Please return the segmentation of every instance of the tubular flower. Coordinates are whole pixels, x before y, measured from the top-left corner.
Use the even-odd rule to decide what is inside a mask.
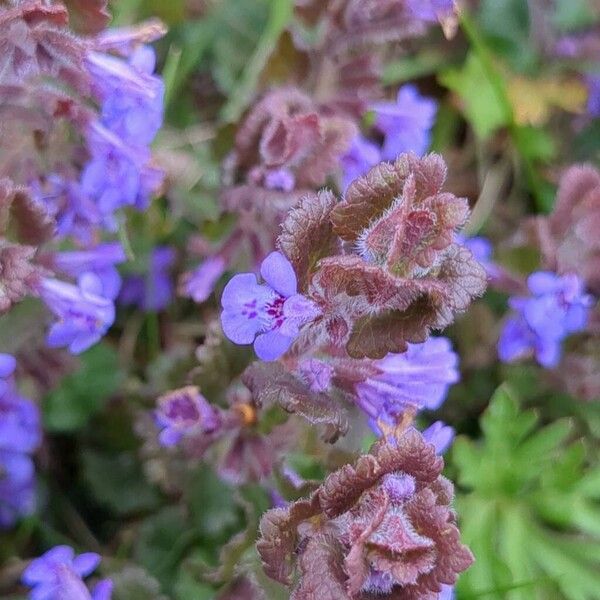
[[[112,582],[108,580],[103,580],[97,583],[91,594],[85,584],[83,579],[95,571],[101,560],[100,554],[88,552],[76,556],[72,547],[62,545],[53,548],[30,563],[23,573],[22,578],[23,583],[32,588],[30,595],[31,600],[52,600],[62,598],[73,600],[110,600],[112,589]]]
[[[452,351],[450,341],[444,337],[432,338],[421,344],[409,344],[407,352],[400,354],[390,353],[382,359],[372,361],[375,373],[356,385],[357,399],[359,405],[370,418],[375,428],[377,419],[393,425],[406,410],[418,411],[424,409],[435,410],[442,404],[451,385],[459,380],[459,374],[457,368],[458,356]]]
[[[531,297],[512,297],[509,303],[515,314],[506,321],[498,343],[498,350],[501,361],[510,362],[533,354],[539,364],[547,368],[556,367],[561,360],[562,342],[568,335],[584,330],[592,300],[591,296],[585,294],[582,280],[576,274],[557,275],[550,272],[540,271],[530,275],[527,282]]]
[[[99,279],[90,273],[80,279],[77,286],[72,284],[49,278],[44,278],[41,283],[40,290],[40,295],[47,306],[58,319],[51,327],[47,337],[48,346],[55,347],[69,346],[70,353],[78,354],[98,342],[105,334],[114,321],[115,315],[115,309],[112,301],[99,295],[102,285]]]
[[[254,348],[260,359],[267,360],[275,360],[286,352],[298,334],[301,326],[319,316],[319,309],[312,301],[297,292],[297,279],[291,264],[281,252],[272,252],[262,261],[261,274],[265,283],[259,284],[255,275],[251,273],[238,274],[231,279],[224,289],[221,301],[223,309],[221,320],[224,332],[231,341],[238,344],[249,344],[254,342]]]
[[[172,446],[177,444],[185,435],[195,433],[207,433],[216,430],[221,423],[217,412],[200,393],[196,387],[189,386],[165,394],[158,399],[158,407],[155,413],[156,422],[162,430],[159,437],[160,443],[164,446]]]

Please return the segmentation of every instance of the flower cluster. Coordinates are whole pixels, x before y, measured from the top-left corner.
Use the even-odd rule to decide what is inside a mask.
[[[374,127],[383,137],[383,144],[382,148],[360,135],[355,137],[349,152],[342,157],[343,177],[343,186],[344,190],[358,177],[369,171],[371,167],[383,160],[394,160],[403,153],[412,152],[420,156],[426,152],[430,143],[430,134],[437,111],[437,105],[434,100],[421,96],[414,85],[405,85],[398,90],[396,102],[376,102],[370,107],[375,115]]]
[[[162,180],[162,173],[151,165],[149,147],[162,123],[164,86],[160,78],[152,74],[155,67],[155,55],[151,47],[141,45],[123,58],[103,52],[89,52],[86,58],[86,65],[91,75],[94,88],[101,101],[101,112],[98,120],[90,125],[87,136],[87,144],[91,156],[81,175],[81,187],[83,194],[92,200],[99,210],[105,227],[114,231],[118,224],[115,218],[115,211],[126,206],[133,206],[140,210],[146,208],[150,196],[156,191]]]
[[[173,285],[169,271],[172,267],[175,260],[175,252],[173,248],[166,246],[156,246],[148,257],[145,273],[128,277],[124,282],[119,299],[120,303],[124,305],[136,305],[142,310],[148,312],[164,310],[171,303],[173,292]]]
[[[77,354],[100,340],[114,320],[114,302],[122,284],[116,265],[126,260],[122,246],[115,242],[99,243],[103,229],[114,232],[118,226],[115,211],[124,206],[146,207],[151,194],[157,190],[163,175],[152,166],[149,146],[162,122],[163,81],[154,74],[154,50],[143,44],[161,35],[161,28],[126,30],[117,35],[105,34],[81,39],[68,28],[69,15],[77,21],[79,6],[68,10],[58,3],[49,8],[43,1],[15,2],[13,7],[0,7],[3,56],[0,83],[11,88],[15,101],[8,104],[17,112],[4,132],[2,144],[18,150],[0,166],[0,311],[4,312],[27,296],[39,296],[57,319],[47,336],[50,347],[65,346]],[[78,22],[86,34],[99,32],[109,16],[98,6],[84,9],[85,17]],[[27,139],[23,131],[30,131],[34,145],[17,143],[20,138]],[[56,251],[57,244],[75,243],[76,249]]]
[[[449,339],[441,337],[432,337],[422,344],[409,344],[407,351],[401,354],[389,353],[383,358],[372,362],[373,372],[364,380],[356,384],[357,403],[369,417],[374,428],[380,432],[380,426],[388,425],[393,427],[406,411],[437,410],[444,401],[450,386],[460,380],[457,368],[458,356],[452,351]]]
[[[65,545],[53,547],[40,557],[33,560],[25,569],[22,576],[22,582],[32,589],[29,597],[33,600],[48,600],[62,598],[73,600],[110,600],[112,593],[112,582],[108,579],[98,581],[90,593],[83,580],[95,571],[101,560],[100,555],[90,552],[75,555],[73,548]]]
[[[38,447],[41,441],[40,417],[37,406],[30,400],[22,397],[17,390],[12,377],[17,363],[13,356],[6,354],[0,354],[0,529],[12,526],[16,520],[33,512],[36,506],[35,479],[35,470],[31,455]]]
[[[559,276],[553,273],[540,271],[530,275],[527,282],[531,297],[512,297],[509,304],[518,314],[509,318],[506,322],[499,341],[498,349],[501,360],[512,361],[533,354],[539,363],[546,368],[556,367],[560,361],[562,341],[569,335],[584,330],[587,321],[589,309],[592,303],[592,297],[584,293],[583,283],[577,275],[571,274]]]
[[[338,599],[365,600],[372,597],[429,599],[449,592],[459,573],[474,561],[470,551],[460,543],[454,515],[449,505],[453,495],[453,485],[441,475],[443,461],[417,431],[410,429],[379,442],[353,465],[347,465],[328,476],[309,498],[290,503],[287,507],[272,509],[263,516],[257,547],[267,575],[284,584],[292,585],[294,571],[299,575],[292,595],[293,599],[302,600],[319,595]]]

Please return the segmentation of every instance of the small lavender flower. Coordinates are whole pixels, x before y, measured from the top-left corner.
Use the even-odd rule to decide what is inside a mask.
[[[104,227],[110,231],[115,231],[118,225],[114,214],[116,210],[126,206],[132,206],[140,210],[147,206],[150,194],[157,189],[162,177],[156,170],[149,166],[150,153],[147,147],[135,147],[125,142],[116,134],[98,123],[94,123],[89,130],[87,138],[92,157],[83,170],[81,177],[81,186],[83,193],[93,200],[102,215]]]
[[[474,257],[484,268],[489,277],[493,279],[499,278],[502,272],[500,267],[493,261],[493,247],[490,241],[486,238],[482,236],[466,237],[456,233],[455,238],[456,243],[461,244],[471,251]]]
[[[51,326],[46,342],[51,347],[57,347],[68,346],[71,353],[76,354],[82,352],[99,341],[105,334],[114,321],[115,309],[112,301],[99,295],[102,285],[99,279],[90,273],[79,278],[78,286],[50,278],[41,279],[40,295],[47,306],[59,320]]]
[[[220,425],[220,419],[216,410],[209,404],[196,387],[189,386],[167,393],[158,399],[158,405],[155,415],[157,425],[162,429],[159,436],[160,444],[166,447],[177,445],[186,434],[201,432],[206,433],[215,431]]]
[[[291,192],[295,186],[295,178],[293,173],[289,169],[283,168],[269,170],[265,176],[265,187],[269,189],[285,192]]]
[[[212,294],[215,284],[224,272],[226,267],[226,261],[222,256],[216,255],[206,259],[193,271],[185,276],[181,292],[184,296],[192,298],[196,302],[200,303],[205,301]]]
[[[585,79],[587,80],[588,92],[587,113],[593,117],[600,117],[600,75],[590,75]]]
[[[3,385],[0,394],[0,529],[12,526],[18,518],[31,514],[35,509],[35,470],[30,454],[37,449],[41,441],[41,432],[39,411],[35,403],[20,396],[11,377],[16,367],[16,361],[10,354],[0,354],[0,381]]]
[[[424,21],[434,23],[442,20],[453,14],[455,8],[455,4],[454,0],[408,0],[407,5],[412,14],[413,17]]]
[[[442,591],[440,592],[438,600],[454,600],[455,598],[454,586],[447,585],[443,585],[442,587]]]
[[[237,274],[229,281],[224,290],[221,301],[223,309],[221,320],[224,332],[229,339],[237,344],[249,344],[254,342],[254,348],[258,357],[264,360],[275,360],[285,353],[299,333],[300,328],[306,323],[316,318],[321,313],[315,303],[297,292],[297,279],[291,264],[281,252],[272,252],[263,260],[260,271],[265,283],[259,284],[255,275],[251,273]]]
[[[459,374],[457,369],[458,357],[452,350],[450,342],[446,337],[432,337],[422,344],[409,344],[408,350],[401,354],[390,353],[382,359],[373,362],[373,366],[378,370],[377,374],[356,385],[357,401],[362,410],[368,415],[375,430],[380,433],[376,424],[378,420],[394,424],[399,416],[408,409],[417,410],[427,409],[435,410],[443,403],[450,385],[459,381]]]
[[[455,436],[455,429],[445,424],[441,421],[436,421],[422,432],[423,438],[429,443],[434,445],[437,454],[441,455],[445,453],[451,445]]]
[[[2,397],[4,393],[8,388],[9,384],[6,380],[11,376],[14,371],[16,367],[16,362],[15,358],[11,355],[3,353],[0,353],[0,397]]]
[[[35,511],[36,505],[35,478],[35,471],[33,461],[29,455],[18,452],[7,451],[0,449],[0,530],[12,527],[18,519],[31,515]]]
[[[372,105],[376,118],[375,125],[384,135],[384,143],[381,156],[386,160],[395,160],[401,153],[412,152],[422,156],[429,146],[431,129],[434,123],[437,110],[437,103],[432,99],[420,95],[416,87],[412,85],[405,85],[399,89],[395,103],[379,102]]]
[[[56,220],[57,227],[55,235],[59,238],[72,237],[84,246],[88,246],[92,243],[95,230],[102,225],[102,216],[97,206],[90,197],[86,195],[79,182],[70,180],[60,175],[53,173],[46,178],[44,184],[37,181],[31,183],[30,188],[34,197],[43,202],[48,208],[50,213]]]
[[[364,174],[372,167],[381,161],[381,152],[378,146],[361,135],[357,135],[353,140],[349,150],[341,159],[343,173],[342,184],[343,190],[346,190],[352,181]]]
[[[95,571],[102,559],[99,554],[88,552],[76,556],[72,547],[62,545],[54,547],[39,558],[33,560],[24,571],[22,577],[22,582],[29,587],[33,588],[29,597],[33,600],[57,600],[61,599],[70,600],[110,600],[112,592],[112,582],[108,580],[103,580],[97,583],[91,594],[85,584],[83,579]]]
[[[508,303],[516,313],[506,321],[498,343],[498,351],[500,359],[505,362],[511,362],[530,355],[534,355],[539,364],[547,368],[556,367],[560,361],[562,349],[562,341],[570,334],[582,331],[586,325],[592,300],[591,296],[585,294],[583,281],[576,274],[557,275],[551,272],[539,271],[529,276],[527,283],[531,296],[527,297],[512,297]]]
[[[142,275],[131,276],[125,280],[119,298],[120,303],[127,305],[138,305],[143,311],[152,312],[164,310],[171,302],[173,295],[173,285],[170,270],[175,260],[175,252],[173,248],[166,246],[159,246],[152,251],[146,272]]]
[[[102,286],[102,296],[113,300],[118,296],[121,285],[121,278],[115,265],[123,262],[127,259],[122,246],[119,242],[100,243],[95,248],[87,250],[57,252],[53,257],[53,263],[56,269],[66,274],[76,278],[80,277],[88,273],[92,273],[99,278]]]
[[[102,105],[101,121],[103,125],[126,141],[139,146],[147,146],[152,142],[162,123],[163,113],[164,85],[160,78],[152,75],[156,61],[153,49],[147,46],[140,46],[132,53],[128,61],[104,53],[90,52],[86,58],[87,67],[94,79],[95,86],[103,100]]]

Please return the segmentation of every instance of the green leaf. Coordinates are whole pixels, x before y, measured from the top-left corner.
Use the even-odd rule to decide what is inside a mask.
[[[482,139],[486,139],[499,128],[509,124],[509,119],[502,101],[498,96],[497,90],[490,82],[483,63],[476,53],[470,52],[462,69],[450,69],[440,74],[439,79],[440,83],[454,92],[460,98],[465,118],[469,121],[478,137]]]
[[[82,454],[82,464],[84,480],[90,491],[99,503],[103,504],[116,515],[127,515],[157,508],[160,502],[160,493],[148,483],[142,471],[142,467],[133,453],[122,453],[114,455],[103,454],[92,450],[85,450]]]
[[[240,527],[240,511],[234,496],[234,489],[222,481],[208,465],[202,465],[193,472],[186,487],[186,499],[190,514],[190,518],[201,536],[214,540],[226,540],[232,532]]]
[[[543,600],[556,597],[556,588],[560,588],[562,597],[573,600],[598,598],[597,592],[600,575],[600,508],[594,498],[600,486],[600,465],[586,465],[586,447],[579,441],[564,447],[574,430],[569,419],[561,420],[540,428],[535,412],[521,410],[513,392],[504,384],[494,394],[488,408],[480,420],[483,439],[475,441],[460,437],[455,443],[451,458],[459,472],[457,504],[464,541],[471,546],[477,561],[459,580],[460,598],[488,597],[506,600]],[[572,542],[577,539],[587,550],[581,553]]]
[[[182,556],[186,549],[197,537],[196,532],[190,529],[183,512],[180,507],[172,506],[161,510],[145,520],[138,531],[134,554],[135,560],[142,565],[167,588],[173,581]]]
[[[160,583],[145,570],[136,566],[129,566],[117,573],[111,573],[110,576],[114,586],[112,600],[167,600],[167,597],[161,593],[160,587]]]
[[[70,432],[81,428],[87,424],[91,418],[101,410],[105,403],[118,389],[124,378],[123,372],[120,368],[118,355],[112,348],[105,344],[98,344],[86,352],[81,357],[81,366],[76,372],[66,377],[58,388],[48,394],[43,404],[43,418],[46,429],[51,432]]]
[[[494,53],[506,59],[514,69],[521,71],[528,69],[535,65],[536,57],[535,48],[530,39],[530,28],[528,4],[522,0],[481,0],[478,20],[483,34]]]

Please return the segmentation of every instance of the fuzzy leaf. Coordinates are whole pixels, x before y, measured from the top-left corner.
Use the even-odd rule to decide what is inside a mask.
[[[318,272],[315,279],[321,289],[336,296],[342,293],[355,300],[350,303],[356,319],[347,343],[348,353],[355,358],[381,358],[388,352],[403,352],[408,342],[414,343],[423,342],[432,329],[441,329],[450,324],[455,314],[465,310],[473,298],[483,293],[486,282],[486,274],[467,249],[454,245],[449,248],[437,273],[416,279],[404,279],[393,276],[356,258],[344,257],[323,261],[324,273]]]
[[[345,600],[350,598],[346,591],[345,580],[346,576],[342,567],[342,554],[339,542],[332,536],[320,536],[309,540],[299,560],[299,567],[302,574],[300,585],[291,593],[290,600],[311,600],[317,597],[321,600]]]
[[[298,414],[313,424],[323,426],[323,436],[326,441],[333,442],[341,435],[345,434],[348,428],[348,421],[344,410],[338,403],[325,393],[316,393],[311,391],[306,384],[290,373],[279,363],[267,363],[255,362],[246,369],[242,376],[242,381],[250,390],[254,400],[259,406],[266,408],[276,404],[289,413]]]
[[[304,291],[311,273],[320,258],[334,253],[338,250],[339,242],[333,234],[332,226],[329,216],[336,203],[335,197],[331,192],[323,190],[317,193],[304,196],[296,207],[289,211],[287,216],[282,225],[282,231],[278,239],[278,245],[281,250],[288,258],[293,266],[299,281],[299,290]]]
[[[0,179],[0,233],[5,234],[10,229],[17,241],[25,244],[38,245],[52,238],[55,228],[55,223],[48,213],[46,207],[40,202],[35,201],[24,187],[14,186],[10,179]]]
[[[415,206],[429,197],[439,193],[446,177],[446,166],[440,155],[432,154],[420,159],[415,154],[403,154],[393,163],[381,163],[369,171],[366,175],[355,180],[349,187],[345,194],[344,200],[335,207],[331,216],[335,233],[347,241],[355,241],[376,217],[382,214],[396,199],[402,196],[407,180],[412,173],[414,180]]]
[[[108,11],[108,0],[66,0],[65,3],[69,11],[71,27],[76,31],[86,34],[91,34],[98,33],[104,29],[110,20],[110,14]]]

